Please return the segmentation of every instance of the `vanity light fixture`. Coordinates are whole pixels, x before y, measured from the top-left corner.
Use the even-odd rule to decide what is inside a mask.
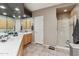
[[[7,13],[3,12],[3,15],[7,15]]]
[[[16,11],[20,11],[20,9],[19,8],[15,8]]]
[[[0,7],[2,9],[6,9],[6,7],[2,5]]]
[[[64,9],[64,12],[67,12],[67,9]]]

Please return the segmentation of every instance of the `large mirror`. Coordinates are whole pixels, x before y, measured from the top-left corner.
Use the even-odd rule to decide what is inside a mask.
[[[31,18],[27,18],[22,20],[21,21],[21,25],[22,31],[27,31],[31,30],[32,24],[32,19]]]
[[[0,3],[0,32],[26,32],[31,30],[32,24],[32,18],[24,13],[24,11],[23,6],[25,6],[21,3],[9,3],[11,4],[7,3]]]

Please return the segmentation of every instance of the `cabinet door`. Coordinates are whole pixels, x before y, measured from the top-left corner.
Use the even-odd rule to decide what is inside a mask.
[[[27,35],[24,35],[23,40],[24,40],[24,44],[25,46],[28,42],[27,37]]]
[[[32,34],[26,34],[26,36],[25,34],[23,38],[24,40],[24,45],[26,45],[31,42],[32,42]]]
[[[28,43],[32,42],[32,34],[29,34],[28,37]]]

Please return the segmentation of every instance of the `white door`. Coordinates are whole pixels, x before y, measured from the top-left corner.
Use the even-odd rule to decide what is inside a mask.
[[[34,27],[35,39],[35,43],[38,43],[43,44],[43,16],[37,16],[39,17],[35,17],[34,20]]]

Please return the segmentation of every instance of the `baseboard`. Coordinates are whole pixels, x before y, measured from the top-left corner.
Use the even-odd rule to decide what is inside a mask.
[[[57,46],[53,46],[53,47],[62,49],[69,50],[69,48],[61,46],[55,45]],[[52,45],[42,44],[40,44],[48,48],[48,47]],[[36,42],[31,42],[34,44],[36,44]],[[38,44],[39,44],[39,43],[38,42]]]
[[[52,45],[42,44],[34,42],[31,43],[35,44],[39,44],[48,48],[50,46]],[[53,47],[55,47],[54,45]]]
[[[42,45],[48,47],[51,45],[41,44]],[[39,44],[41,43],[31,42],[34,44]]]
[[[69,48],[56,45],[55,48],[66,49],[64,50],[69,50]]]

